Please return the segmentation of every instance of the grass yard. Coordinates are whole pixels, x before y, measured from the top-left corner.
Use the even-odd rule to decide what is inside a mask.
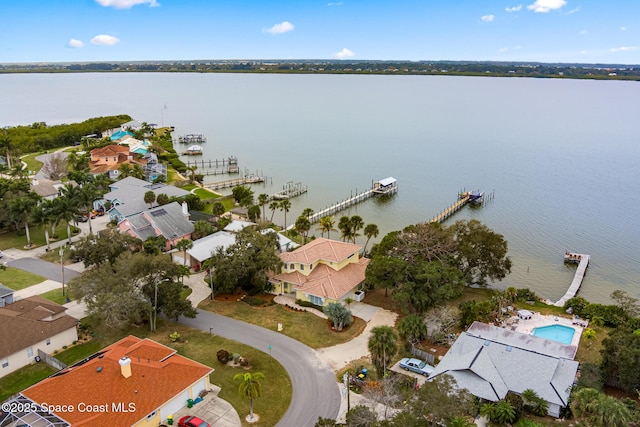
[[[38,172],[42,168],[43,164],[44,163],[36,159],[36,157],[41,155],[44,153],[42,152],[37,152],[39,153],[35,153],[27,155],[21,158],[21,162],[22,161],[27,164],[27,169],[34,174]]]
[[[22,223],[20,232],[14,231],[7,232],[0,235],[0,250],[12,248],[28,250],[25,247],[27,243],[27,239]],[[46,245],[45,234],[42,226],[30,225],[29,229],[32,245],[31,249],[37,247]],[[56,229],[57,240],[53,239],[50,232],[50,242],[52,242],[67,238],[66,224],[60,223]],[[73,226],[71,227],[72,235],[76,234],[79,229]]]
[[[56,303],[61,305],[65,304],[65,298],[62,293],[62,289],[58,289],[54,289],[45,293],[39,295],[42,297],[48,300]]]
[[[307,312],[300,312],[292,311],[279,304],[271,305],[264,307],[255,307],[243,302],[234,300],[228,301],[216,301],[205,300],[197,307],[213,312],[260,326],[272,330],[277,330],[278,323],[282,323],[283,327],[282,333],[313,348],[320,348],[332,346],[349,341],[362,333],[366,325],[362,319],[356,318],[354,324],[342,332],[336,332],[331,330],[326,320]]]
[[[194,191],[194,193],[202,200],[216,199],[222,197],[221,195],[214,192],[205,188],[199,188]]]
[[[582,363],[590,363],[599,364],[601,361],[601,351],[603,348],[602,341],[609,336],[609,334],[613,329],[608,327],[600,326],[590,326],[596,333],[595,337],[590,339],[585,338],[584,334],[582,335],[576,356],[576,359]]]
[[[0,283],[14,290],[20,290],[42,282],[47,279],[33,273],[10,267],[5,270],[0,270]]]
[[[18,370],[1,378],[0,379],[0,403],[11,396],[40,381],[46,378],[56,372],[57,370],[43,363],[36,363],[38,364],[29,365]]]
[[[162,319],[158,319],[158,330],[154,333],[149,332],[148,327],[133,327],[126,331],[108,329],[92,326],[91,318],[82,320],[82,325],[88,325],[92,338],[88,341],[79,343],[54,355],[65,364],[71,365],[95,353],[101,349],[128,335],[133,335],[143,338],[149,338],[175,349],[178,353],[215,369],[210,378],[211,383],[221,387],[219,396],[230,403],[237,411],[245,427],[250,425],[243,420],[249,412],[249,403],[247,399],[240,396],[238,390],[239,383],[233,380],[234,374],[248,372],[243,369],[229,366],[223,366],[217,361],[216,352],[223,349],[231,353],[237,353],[250,361],[251,366],[250,373],[261,372],[266,376],[262,383],[262,396],[254,400],[254,412],[260,415],[260,425],[269,426],[276,425],[288,408],[291,400],[292,390],[290,379],[283,366],[267,354],[257,349],[217,336]],[[55,370],[42,363],[25,367],[13,374],[0,378],[0,401],[24,389],[53,374]],[[180,342],[172,342],[168,335],[174,332],[180,333]]]

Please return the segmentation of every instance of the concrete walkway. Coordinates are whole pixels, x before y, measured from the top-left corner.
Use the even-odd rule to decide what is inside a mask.
[[[202,271],[198,273],[193,273],[188,277],[184,277],[184,284],[188,286],[192,289],[192,293],[186,299],[192,302],[193,307],[197,307],[199,303],[208,298],[210,298],[211,290],[205,281],[206,277],[206,271]]]
[[[288,305],[295,308],[307,311],[308,312],[314,314],[320,318],[327,319],[328,317],[321,311],[311,307],[306,307],[296,304],[295,299],[291,297],[283,295],[278,295],[274,298],[274,302],[284,305]]]
[[[327,363],[335,370],[341,369],[347,365],[352,361],[365,357],[369,357],[368,340],[374,327],[383,325],[390,326],[394,325],[398,315],[388,310],[379,310],[367,325],[363,333],[348,342],[330,347],[322,348],[317,350],[318,356]]]

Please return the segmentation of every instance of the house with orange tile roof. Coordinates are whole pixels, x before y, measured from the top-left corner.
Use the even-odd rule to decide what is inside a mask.
[[[95,174],[109,173],[111,178],[117,178],[119,174],[117,169],[123,164],[146,166],[146,160],[134,153],[131,153],[128,146],[113,144],[103,147],[94,149],[90,151],[89,169],[90,173]]]
[[[117,427],[133,426],[137,427],[158,426],[180,409],[188,405],[188,399],[196,400],[203,391],[210,389],[209,377],[214,369],[177,354],[175,350],[151,340],[128,336],[82,361],[55,374],[20,393],[17,400],[35,410],[29,416],[47,416],[50,424],[41,424],[69,427]]]
[[[33,296],[17,300],[7,300],[6,305],[0,307],[0,378],[25,366],[40,361],[38,350],[50,354],[72,343],[78,339],[77,332],[78,319],[66,314],[66,307],[37,296]]]
[[[271,277],[270,281],[274,287],[273,293],[288,295],[321,306],[334,302],[342,302],[348,297],[354,299],[355,293],[362,288],[369,259],[360,256],[358,252],[362,249],[361,245],[322,238],[318,238],[291,252],[285,252],[279,255],[283,263],[282,272]]]

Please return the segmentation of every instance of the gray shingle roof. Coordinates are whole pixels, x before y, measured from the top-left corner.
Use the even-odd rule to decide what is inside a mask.
[[[222,247],[224,249],[236,243],[236,234],[224,231],[219,231],[200,239],[194,241],[191,249],[187,250],[188,255],[201,262],[211,257],[218,247]]]
[[[174,202],[169,204],[153,208],[126,218],[132,226],[132,230],[138,235],[141,240],[145,240],[149,237],[157,235],[153,229],[156,229],[166,238],[170,240],[185,236],[193,232],[194,228],[193,224],[183,215],[181,204]]]
[[[0,297],[3,297],[10,294],[14,292],[14,290],[7,287],[0,283]]]
[[[532,389],[547,402],[563,406],[567,405],[569,395],[578,367],[578,362],[572,360],[575,353],[575,347],[565,345],[552,341],[475,322],[466,333],[461,334],[429,378],[445,373],[455,377],[459,387],[468,389],[474,395],[492,401],[503,399],[509,390],[520,394],[527,389]]]

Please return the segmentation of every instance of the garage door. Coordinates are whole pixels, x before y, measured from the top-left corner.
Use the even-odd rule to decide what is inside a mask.
[[[200,396],[199,395],[199,394],[201,391],[206,389],[206,379],[203,379],[197,383],[193,386],[193,397],[194,399]]]
[[[167,418],[168,415],[173,415],[179,410],[187,405],[187,400],[189,397],[189,389],[183,392],[178,396],[165,405],[160,409],[160,416],[163,421]]]

